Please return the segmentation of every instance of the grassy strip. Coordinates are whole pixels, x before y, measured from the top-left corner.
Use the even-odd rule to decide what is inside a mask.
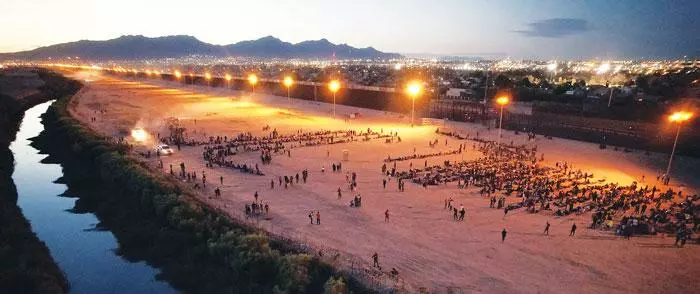
[[[68,85],[61,81],[59,76],[47,72],[43,72],[39,75],[46,78],[46,85],[41,88],[42,95],[36,95],[31,98],[19,101],[11,97],[0,95],[0,293],[67,293],[69,289],[69,284],[65,276],[51,256],[48,248],[37,236],[17,205],[17,191],[12,178],[14,170],[14,157],[9,148],[10,143],[14,141],[24,115],[25,110],[51,99],[52,95],[68,94],[77,90],[77,84]]]
[[[117,144],[85,127],[68,113],[69,99],[58,99],[43,116],[45,130],[35,141],[35,146],[63,165],[65,179],[71,191],[79,191],[78,208],[94,212],[105,227],[114,233],[120,245],[119,253],[129,260],[144,260],[162,270],[161,278],[169,282],[178,289],[192,293],[343,293],[350,291],[358,293],[369,292],[357,283],[339,277],[331,267],[313,256],[293,251],[277,242],[271,242],[264,234],[237,224],[188,195],[164,175],[154,173],[130,156],[127,147]]]

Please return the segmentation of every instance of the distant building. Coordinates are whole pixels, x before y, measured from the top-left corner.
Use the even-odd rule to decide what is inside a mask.
[[[445,96],[446,99],[461,100],[470,100],[475,98],[476,94],[474,90],[470,89],[453,88],[449,88],[446,93]]]

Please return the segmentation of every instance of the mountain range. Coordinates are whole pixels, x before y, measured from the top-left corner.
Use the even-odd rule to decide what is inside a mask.
[[[287,58],[313,58],[330,59],[334,56],[339,59],[380,59],[401,58],[399,54],[381,52],[372,47],[362,48],[357,48],[344,44],[334,44],[326,39],[306,41],[294,44],[269,36],[255,40],[243,41],[228,45],[216,45],[203,42],[192,36],[181,35],[150,38],[140,35],[126,35],[118,38],[102,41],[84,40],[47,46],[27,51],[11,53],[0,53],[0,60],[18,59],[27,60],[34,60],[51,58],[74,57],[90,60],[114,60],[180,57],[192,55],[203,55],[221,57],[233,56],[238,57]]]

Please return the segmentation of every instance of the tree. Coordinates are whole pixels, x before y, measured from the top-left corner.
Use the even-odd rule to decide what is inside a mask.
[[[507,76],[500,74],[494,79],[494,84],[499,88],[507,88],[511,87],[513,83],[512,82]]]
[[[520,80],[517,85],[520,87],[525,87],[529,88],[532,87],[532,83],[530,81],[527,77],[525,77]]]
[[[648,78],[647,76],[639,75],[641,76],[637,76],[635,80],[635,85],[639,88],[644,90],[649,88],[649,83]]]

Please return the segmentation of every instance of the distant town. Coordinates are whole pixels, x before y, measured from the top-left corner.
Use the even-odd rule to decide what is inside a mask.
[[[391,92],[412,80],[419,80],[427,90],[426,97],[467,101],[484,102],[505,91],[516,101],[525,102],[536,101],[613,106],[636,105],[664,105],[681,103],[697,105],[700,100],[700,60],[627,60],[615,61],[583,60],[579,61],[555,60],[544,61],[507,59],[491,60],[472,58],[418,59],[406,58],[382,60],[378,59],[289,59],[237,57],[218,57],[194,55],[186,57],[92,62],[78,57],[73,57],[33,61],[28,64],[50,66],[78,66],[127,72],[141,72],[145,74],[172,74],[177,70],[186,75],[222,77],[227,75],[242,79],[252,72],[264,80],[281,80],[284,75],[292,75],[297,82],[324,83],[332,79],[342,80],[344,86]],[[616,118],[638,120],[656,120],[657,116],[623,115]],[[22,61],[6,61],[3,66],[28,65]],[[662,115],[666,109],[658,107],[658,114]]]

